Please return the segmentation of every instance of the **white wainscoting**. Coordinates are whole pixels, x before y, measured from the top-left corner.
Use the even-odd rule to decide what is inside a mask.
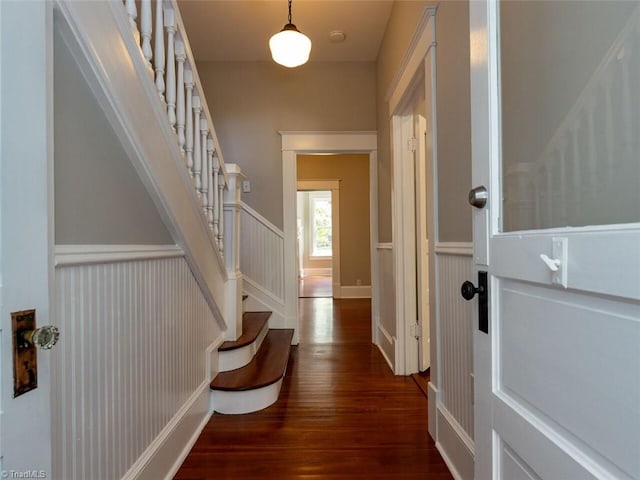
[[[53,453],[55,478],[171,478],[210,416],[208,383],[218,369],[212,353],[223,340],[221,331],[185,259],[175,257],[175,252],[168,252],[168,258],[130,259],[118,262],[59,265],[56,270],[56,314],[61,333],[60,342],[53,351],[52,380]]]
[[[396,331],[395,283],[394,278],[393,249],[392,243],[378,243],[376,247],[378,263],[378,272],[379,298],[377,299],[378,305],[379,318],[373,320],[377,323],[378,334],[377,337],[379,347],[390,367],[395,372],[398,354],[397,350]]]
[[[249,278],[254,285],[267,292],[273,298],[283,304],[284,300],[284,243],[282,231],[276,227],[258,213],[243,203],[241,217],[240,268],[244,276]]]
[[[438,342],[439,362],[438,369],[439,375],[437,412],[438,432],[437,444],[443,455],[450,463],[450,468],[455,471],[458,478],[471,478],[473,474],[473,451],[473,335],[474,321],[472,303],[464,300],[460,294],[460,286],[466,280],[473,280],[473,261],[471,244],[463,243],[438,243],[435,247],[438,289],[439,335]]]

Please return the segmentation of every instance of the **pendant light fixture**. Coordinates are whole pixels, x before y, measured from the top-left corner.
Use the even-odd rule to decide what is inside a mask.
[[[302,65],[308,61],[311,48],[311,42],[309,38],[298,30],[292,22],[291,10],[292,6],[292,0],[288,0],[288,23],[284,26],[282,30],[271,37],[269,44],[273,60],[277,63],[286,67],[292,68]]]

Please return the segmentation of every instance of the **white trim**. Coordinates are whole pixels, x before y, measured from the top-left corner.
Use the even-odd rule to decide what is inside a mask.
[[[160,478],[169,479],[173,478],[208,422],[211,416],[209,408],[209,388],[210,380],[205,379],[162,430],[122,478],[122,480],[132,480],[140,478]],[[201,420],[194,428],[190,425],[193,421],[195,416],[202,416]],[[186,432],[181,431],[191,427],[191,432]],[[174,456],[176,451],[180,452]]]
[[[55,245],[55,258],[54,265],[58,267],[76,265],[97,264],[130,261],[184,257],[184,251],[176,245]]]
[[[371,309],[372,313],[371,336],[373,344],[378,344],[378,326],[380,322],[380,280],[379,255],[376,246],[378,243],[378,230],[379,228],[378,215],[372,213],[370,217],[370,255],[371,265],[370,269],[371,283]],[[377,152],[370,154],[369,171],[370,181],[369,198],[371,206],[378,206],[378,171]]]
[[[371,298],[371,286],[340,286],[338,292],[334,291],[334,298]]]
[[[274,225],[268,220],[244,202],[241,202],[241,206],[243,211],[244,211],[266,227],[279,237],[283,238],[284,236],[283,231]]]
[[[217,352],[218,356],[218,364],[219,372],[224,372],[237,369],[246,366],[254,357],[261,345],[269,330],[269,322],[267,321],[262,329],[259,333],[254,341],[241,347],[230,350],[226,350]]]
[[[340,180],[297,180],[297,191],[315,191],[334,190],[338,190],[340,187]]]
[[[303,279],[312,276],[325,276],[329,277],[332,276],[332,269],[333,268],[329,267],[324,268],[302,268]],[[318,260],[323,259],[328,260],[333,257],[321,257],[323,258],[314,257],[314,260]]]
[[[441,403],[437,408],[438,440],[436,443],[436,447],[440,453],[454,478],[462,480],[472,480],[474,477],[474,447],[473,442],[451,414]]]
[[[440,255],[444,254],[448,255],[473,256],[473,242],[437,242],[435,248],[435,253]]]
[[[375,247],[379,250],[392,250],[393,248],[393,244],[391,243],[378,243]]]
[[[377,327],[377,329],[382,336],[382,338],[390,347],[394,352],[395,356],[396,344],[396,338],[390,335],[383,325],[379,324]],[[394,370],[394,366],[392,361],[391,361],[382,345],[378,342],[378,347],[384,358],[392,371]]]
[[[435,45],[435,34],[433,31],[433,22],[428,21],[436,14],[436,8],[432,7],[426,7],[421,16],[402,61],[386,93],[385,98],[389,105],[389,116],[393,115],[397,110],[400,102],[405,93],[410,90],[410,87],[430,48]]]
[[[282,138],[283,202],[284,260],[284,300],[285,308],[284,319],[291,324],[284,326],[295,330],[293,344],[298,344],[298,273],[296,244],[297,240],[296,212],[297,204],[297,169],[296,160],[298,154],[311,153],[369,153],[370,168],[372,162],[377,162],[377,132],[279,132]],[[377,204],[372,203],[370,195],[370,223],[372,218],[377,217]],[[333,276],[337,277],[337,272],[334,268]],[[374,188],[370,184],[370,191]]]
[[[292,150],[301,153],[367,153],[371,151],[377,150],[377,133],[374,131],[281,131],[277,132],[282,136],[282,151]]]
[[[398,340],[399,361],[396,365],[395,373],[404,375],[417,372],[419,367],[419,345],[409,326],[418,322],[418,302],[416,257],[425,258],[421,246],[416,243],[416,173],[413,168],[414,156],[424,154],[426,163],[425,188],[427,211],[427,232],[430,243],[435,240],[437,232],[437,167],[435,143],[431,152],[426,146],[415,154],[407,148],[407,143],[414,138],[414,112],[406,112],[412,105],[416,90],[422,82],[428,110],[426,114],[432,121],[432,130],[425,132],[433,142],[436,138],[435,105],[435,9],[426,7],[400,69],[396,75],[397,80],[388,93],[391,126],[392,174],[392,225],[396,307],[396,333]],[[430,253],[428,278],[433,281],[434,257]],[[430,320],[432,325],[437,319],[433,314],[432,287],[430,291]]]

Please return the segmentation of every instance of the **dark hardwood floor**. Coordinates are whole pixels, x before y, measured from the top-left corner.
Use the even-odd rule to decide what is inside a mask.
[[[292,349],[290,362],[279,400],[272,406],[260,412],[238,416],[214,414],[176,476],[177,479],[364,479],[452,479],[427,430],[427,400],[410,377],[394,377],[377,347],[371,344],[370,300],[339,300],[322,299],[300,299],[301,311],[300,345]]]

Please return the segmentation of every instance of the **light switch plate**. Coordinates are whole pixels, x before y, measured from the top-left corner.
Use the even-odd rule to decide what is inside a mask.
[[[242,181],[242,192],[245,193],[250,193],[251,191],[251,185],[249,180],[246,180]]]

